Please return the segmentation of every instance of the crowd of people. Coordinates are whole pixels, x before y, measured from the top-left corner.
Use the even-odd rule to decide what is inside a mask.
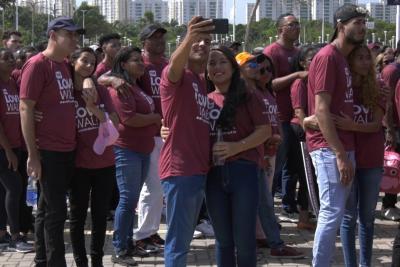
[[[185,267],[191,242],[198,230],[215,237],[216,263],[222,267],[249,267],[257,265],[257,249],[269,246],[271,257],[298,259],[306,255],[282,241],[280,221],[296,223],[298,229],[315,232],[312,266],[331,266],[335,253],[335,242],[339,230],[346,267],[371,266],[375,213],[381,181],[385,146],[399,151],[400,85],[400,51],[377,43],[365,44],[367,10],[347,3],[335,12],[333,37],[328,44],[299,45],[300,23],[293,14],[282,14],[276,21],[277,41],[264,48],[256,48],[252,51],[240,51],[240,42],[225,47],[212,40],[213,21],[194,16],[188,24],[186,35],[168,60],[165,56],[166,30],[158,24],[147,25],[140,34],[141,47],[122,47],[118,33],[103,35],[98,44],[79,48],[78,41],[84,30],[67,17],[59,17],[50,22],[47,30],[48,42],[41,47],[23,47],[20,32],[4,32],[0,59],[0,248],[25,253],[35,251],[35,266],[66,267],[64,240],[65,221],[69,216],[71,244],[76,267],[102,267],[107,220],[113,220],[113,262],[127,266],[137,266],[134,256],[145,257],[163,250],[166,267]],[[320,207],[317,215],[312,212],[301,145],[306,142],[317,186]],[[381,215],[388,220],[400,221],[400,210],[396,207],[397,195],[385,193]],[[28,176],[36,179],[39,191],[36,213],[25,204]],[[90,252],[86,251],[84,230],[89,206],[91,219]],[[400,266],[400,229],[393,244],[393,266]],[[161,218],[165,210],[167,229],[165,240],[158,234]],[[281,199],[282,211],[278,219],[274,211],[274,196]],[[360,251],[358,260],[355,246],[357,223]],[[35,236],[34,245],[27,239],[30,232]]]

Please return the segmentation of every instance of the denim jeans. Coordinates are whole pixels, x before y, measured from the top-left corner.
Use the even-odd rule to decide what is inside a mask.
[[[315,168],[319,190],[320,208],[317,227],[314,238],[313,255],[313,266],[322,267],[330,266],[335,252],[335,245],[336,235],[344,214],[345,207],[351,188],[352,184],[344,186],[340,181],[340,176],[337,165],[336,156],[334,152],[329,148],[320,148],[310,153]],[[354,152],[347,152],[348,156],[354,167]]]
[[[120,196],[119,197],[119,202],[115,213],[114,230],[113,241],[114,249],[117,254],[123,252],[127,249],[128,240],[132,238],[133,234],[134,216],[135,210],[139,197],[140,192],[148,172],[150,159],[150,154],[146,154],[135,152],[129,149],[116,146],[114,146],[116,173],[116,178]]]
[[[274,211],[274,204],[271,192],[269,186],[267,182],[267,176],[264,170],[260,170],[259,175],[259,201],[258,214],[263,231],[267,238],[268,244],[270,248],[275,249],[282,247],[284,243],[280,237],[280,232]]]
[[[229,267],[233,266],[246,267],[256,266],[256,220],[258,209],[258,184],[259,170],[257,164],[249,161],[241,160],[226,162],[224,166],[211,168],[207,179],[206,194],[206,201],[212,223],[214,228],[216,240],[216,259],[218,267]]]
[[[379,187],[382,176],[382,168],[361,168],[356,170],[356,174],[354,179],[352,188],[346,204],[345,212],[341,226],[341,239],[343,246],[343,251],[346,267],[366,267],[371,266],[371,262],[374,230],[374,215],[379,193]],[[357,266],[355,239],[355,233],[357,221],[357,217],[359,220],[359,225],[360,255],[360,262]]]
[[[164,263],[166,267],[185,267],[186,265],[187,254],[190,248],[190,245],[197,222],[199,212],[204,199],[204,192],[206,179],[206,175],[194,175],[192,176],[172,176],[162,180],[162,184],[164,192],[166,204],[166,219],[168,230],[165,241],[164,256]]]

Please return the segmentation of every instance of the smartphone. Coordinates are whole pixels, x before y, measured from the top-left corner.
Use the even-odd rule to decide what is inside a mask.
[[[228,19],[223,18],[221,19],[214,19],[212,20],[215,27],[215,28],[212,32],[212,34],[228,34],[229,32],[229,23]]]

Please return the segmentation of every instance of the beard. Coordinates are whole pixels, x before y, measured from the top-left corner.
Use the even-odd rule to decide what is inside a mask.
[[[359,45],[363,44],[365,40],[363,39],[365,38],[360,39],[356,39],[353,34],[350,34],[345,37],[346,42],[353,45]]]

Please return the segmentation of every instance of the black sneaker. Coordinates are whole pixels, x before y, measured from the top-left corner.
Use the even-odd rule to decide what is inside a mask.
[[[126,254],[129,256],[134,257],[134,256],[141,257],[149,257],[150,255],[151,254],[142,249],[135,246],[133,242],[133,240],[128,240],[127,250]]]
[[[151,240],[153,244],[159,247],[160,248],[164,248],[165,242],[164,238],[163,240],[157,233],[151,236],[150,237]]]
[[[138,266],[137,262],[130,256],[129,257],[126,253],[122,253],[124,254],[113,255],[111,259],[112,262],[118,264],[126,266]]]
[[[144,238],[146,239],[138,240],[136,242],[136,248],[146,252],[149,253],[157,253],[159,250],[158,246],[157,246],[152,242],[151,238]]]

